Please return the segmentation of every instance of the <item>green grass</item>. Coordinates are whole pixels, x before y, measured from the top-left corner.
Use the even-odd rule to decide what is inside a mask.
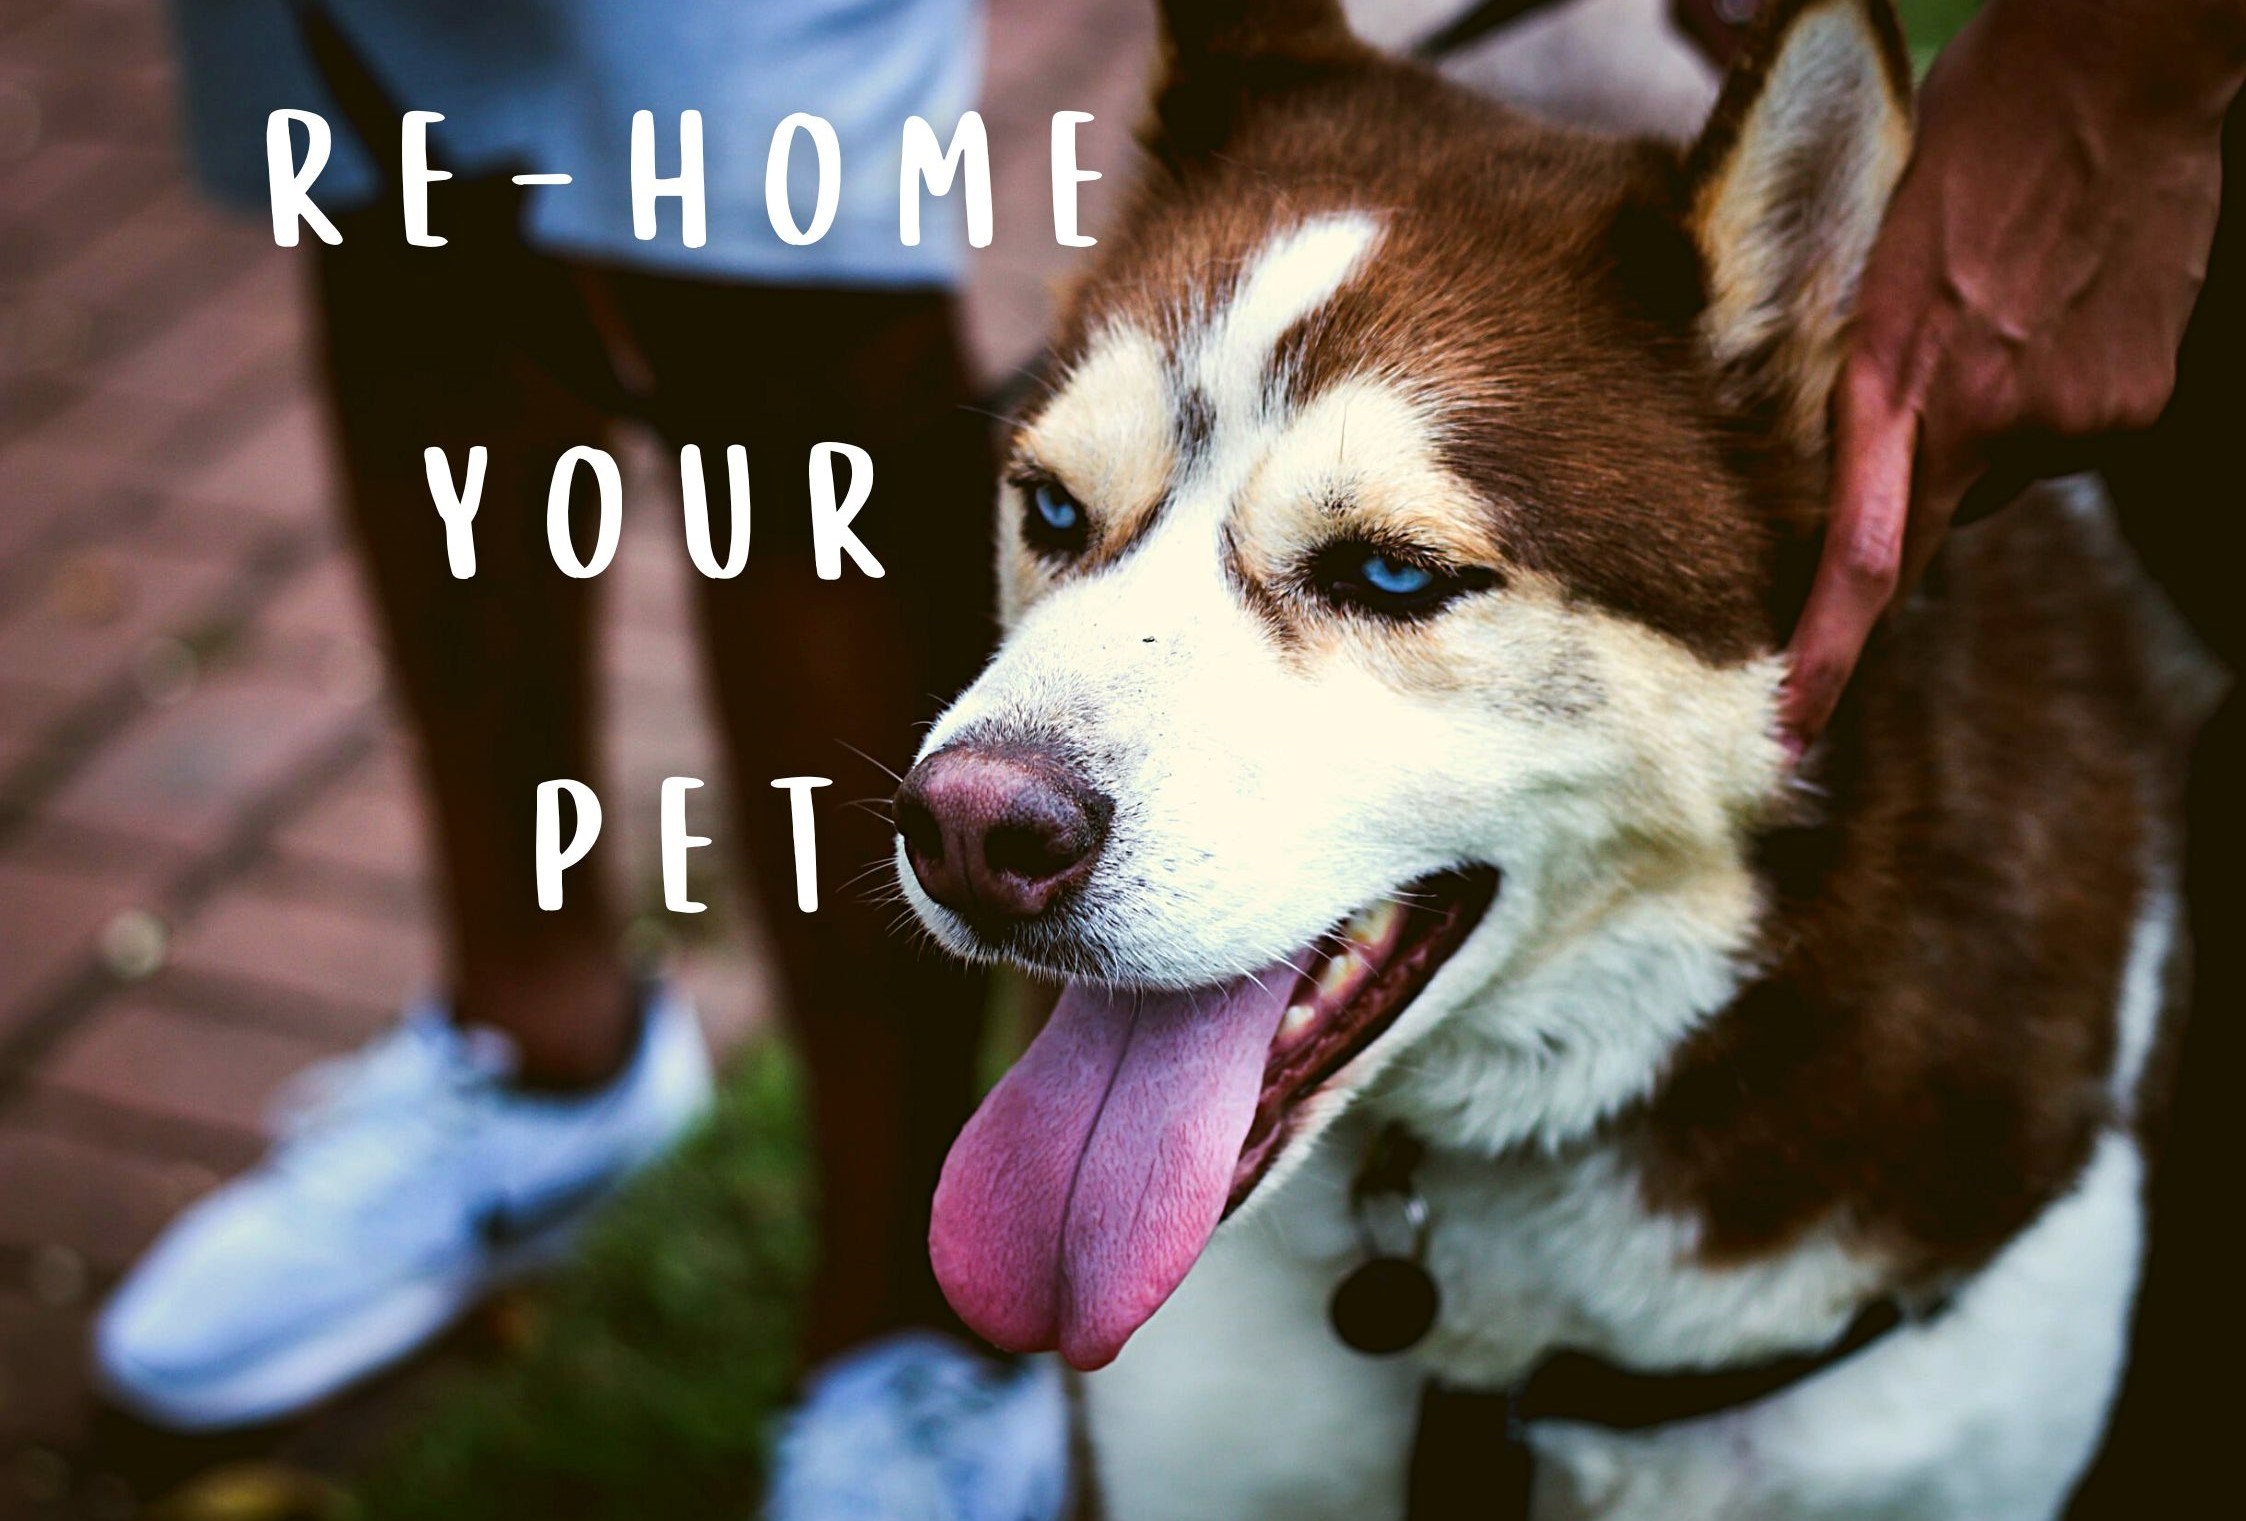
[[[1974,13],[1982,0],[1898,0],[1897,7],[1917,72],[1923,74],[1937,52]]]
[[[619,1201],[567,1272],[528,1301],[532,1328],[521,1351],[454,1380],[357,1491],[370,1518],[441,1517],[448,1521],[675,1521],[755,1515],[770,1419],[792,1376],[796,1300],[811,1254],[801,1103],[795,1070],[781,1048],[769,1041],[747,1052],[735,1068],[709,1128]]]

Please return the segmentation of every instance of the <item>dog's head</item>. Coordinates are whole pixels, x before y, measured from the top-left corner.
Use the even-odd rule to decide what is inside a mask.
[[[1589,1125],[1725,992],[1752,939],[1756,897],[1746,844],[1783,771],[1773,725],[1784,559],[1811,532],[1829,391],[1855,281],[1908,146],[1908,80],[1887,0],[1801,0],[1777,6],[1692,152],[1541,127],[1357,44],[1330,0],[1172,0],[1150,180],[1072,302],[1050,391],[1020,423],[1000,508],[1006,641],[991,666],[935,727],[899,798],[901,879],[922,920],[947,948],[1072,978],[1054,1018],[953,1149],[938,1198],[931,1246],[954,1305],[995,1342],[1102,1364],[1177,1284],[1220,1220],[1378,1077],[1381,1100],[1492,1144]],[[1575,968],[1568,997],[1531,996],[1561,966]],[[1511,1061],[1512,1083],[1493,1113],[1492,1072]]]

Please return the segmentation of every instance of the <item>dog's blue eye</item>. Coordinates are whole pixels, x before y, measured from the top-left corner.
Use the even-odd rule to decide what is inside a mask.
[[[1434,613],[1461,594],[1488,588],[1499,580],[1496,571],[1478,567],[1453,567],[1412,553],[1360,539],[1330,544],[1315,557],[1308,570],[1308,586],[1328,601],[1388,618],[1407,619]]]
[[[1392,597],[1413,597],[1425,591],[1433,585],[1435,579],[1433,571],[1377,553],[1367,557],[1359,567],[1359,573],[1366,585],[1376,592]]]
[[[1040,482],[1035,489],[1032,497],[1035,510],[1046,526],[1058,534],[1075,533],[1081,522],[1081,508],[1052,482]]]
[[[1031,547],[1050,555],[1075,555],[1084,549],[1088,540],[1088,513],[1057,481],[1040,475],[1018,478],[1017,483],[1027,498],[1022,524],[1024,538]]]

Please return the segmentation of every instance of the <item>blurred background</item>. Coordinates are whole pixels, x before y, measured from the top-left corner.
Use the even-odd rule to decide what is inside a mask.
[[[597,857],[623,885],[635,958],[667,964],[693,993],[733,1072],[716,1125],[620,1206],[569,1272],[503,1298],[410,1367],[288,1426],[219,1439],[171,1438],[96,1405],[84,1380],[86,1325],[103,1294],[169,1216],[260,1153],[264,1112],[291,1073],[368,1039],[436,969],[421,819],[362,592],[335,513],[302,325],[304,260],[198,201],[179,160],[166,8],[158,0],[0,0],[0,1514],[275,1516],[400,1511],[461,1516],[752,1515],[768,1410],[790,1376],[790,1300],[807,1255],[794,1071],[774,1041],[765,961],[719,849],[697,856],[696,892],[718,910],[696,921],[662,914],[651,827],[660,777],[723,774],[697,687],[671,472],[649,439],[627,438],[626,534],[618,566],[605,577],[609,832]],[[1087,229],[1097,233],[1122,199],[1152,37],[1148,0],[989,0],[982,109],[993,146],[997,239],[972,264],[968,318],[982,381],[995,397],[1036,356],[1055,287],[1079,253],[1052,244],[1045,123],[1055,109],[1092,111],[1080,161],[1107,174],[1083,194]],[[1660,26],[1661,0],[1576,0],[1463,54],[1458,71],[1542,109],[1622,125],[1689,130],[1713,83]],[[1402,44],[1465,7],[1449,0],[1354,4],[1368,35]],[[1922,54],[1966,5],[1909,5]],[[887,791],[871,763],[837,752],[834,775],[863,794]]]

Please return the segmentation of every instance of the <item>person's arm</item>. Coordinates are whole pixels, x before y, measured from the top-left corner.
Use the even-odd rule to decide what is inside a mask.
[[[1834,391],[1832,507],[1815,582],[1792,640],[1782,720],[1794,744],[1811,741],[1831,714],[1873,626],[1926,565],[1970,487],[1996,464],[2019,465],[2023,476],[2064,463],[2067,442],[2152,424],[2172,391],[2176,354],[2204,274],[2221,192],[2221,122],[2246,73],[2246,0],[1992,0],[1937,60],[1921,91],[1917,146],[1863,276],[1852,346]]]

